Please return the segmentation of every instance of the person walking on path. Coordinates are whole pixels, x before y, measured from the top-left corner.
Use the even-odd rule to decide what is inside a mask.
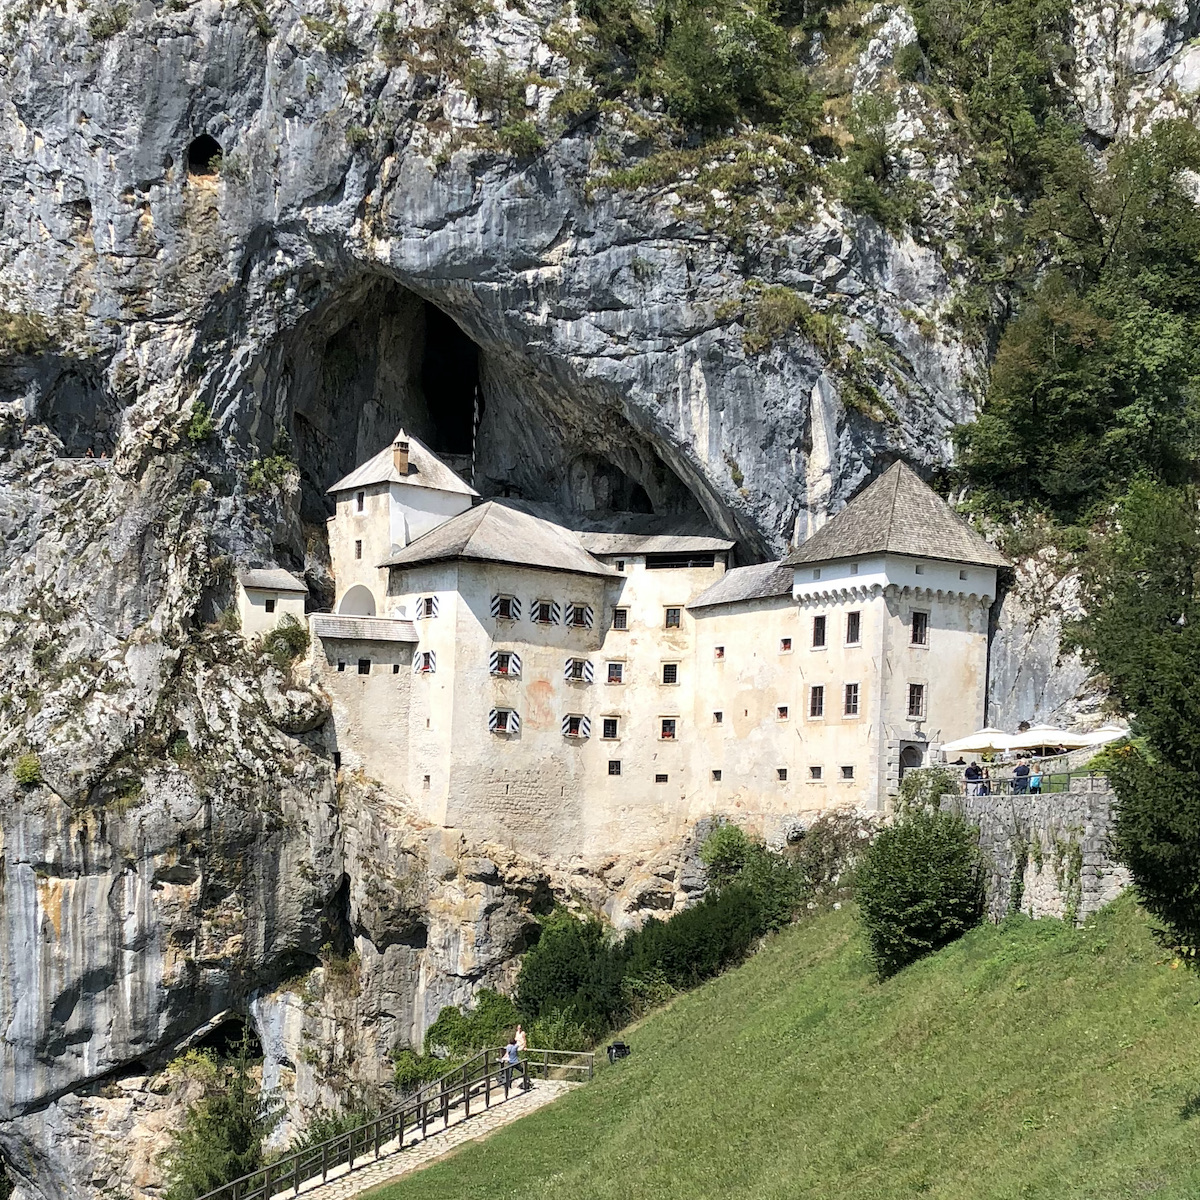
[[[1029,786],[1030,766],[1022,757],[1018,762],[1013,771],[1013,794],[1027,794]]]
[[[519,1061],[519,1054],[515,1034],[510,1039],[504,1050],[502,1061],[503,1065],[501,1074],[502,1082],[506,1095],[511,1085],[514,1070]]]
[[[983,772],[975,761],[973,760],[964,772],[964,779],[967,785],[967,794],[971,796],[977,796],[981,794],[979,789],[980,785],[980,781],[983,777]]]
[[[527,1036],[521,1024],[517,1024],[513,1040],[515,1041],[519,1054],[524,1055],[527,1049]]]

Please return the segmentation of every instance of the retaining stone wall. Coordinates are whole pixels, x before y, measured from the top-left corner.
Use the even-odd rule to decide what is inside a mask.
[[[1079,922],[1114,898],[1131,883],[1128,870],[1113,861],[1109,839],[1115,795],[1104,777],[1073,779],[1070,792],[1045,795],[1005,796],[944,796],[942,809],[959,812],[980,830],[980,845],[988,859],[987,904],[989,917],[997,922],[1015,909],[1034,917],[1052,916]]]

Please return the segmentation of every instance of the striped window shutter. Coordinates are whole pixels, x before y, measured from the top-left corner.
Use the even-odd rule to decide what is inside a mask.
[[[436,672],[436,652],[431,651],[427,652],[428,666],[428,672]]]
[[[594,620],[594,612],[592,606],[589,605],[584,608],[584,624],[586,628],[592,628]]]
[[[498,672],[499,666],[499,652],[495,651],[490,653],[489,662],[489,669],[490,673],[495,674]]]
[[[519,654],[513,651],[510,655],[509,673],[512,675],[521,675],[521,660]]]
[[[590,683],[594,682],[594,668],[591,660],[585,660],[583,666],[583,678],[586,683]]]
[[[558,602],[552,602],[551,607],[551,613],[552,623],[557,624],[561,621],[561,609]]]
[[[498,594],[492,596],[491,600],[490,611],[492,617],[494,618],[498,617],[501,598]]]
[[[574,622],[575,605],[572,603],[568,603],[565,608],[565,623],[571,626]]]
[[[575,660],[571,658],[565,659],[564,670],[564,679],[569,681],[572,677],[573,664]]]
[[[498,709],[492,708],[489,713],[488,722],[488,730],[493,733],[497,731],[498,725]]]
[[[519,714],[515,711],[511,711],[509,717],[509,725],[512,732],[519,732],[520,726],[520,719]]]
[[[586,716],[581,717],[580,730],[580,737],[585,738],[590,738],[590,719]]]
[[[429,598],[426,604],[430,606],[432,610],[429,615],[437,618],[439,610],[439,599],[436,595]]]
[[[571,719],[571,715],[567,715],[562,718],[561,727],[562,736],[567,736],[569,733],[569,727]]]
[[[521,617],[521,603],[519,599],[514,596],[511,601],[512,605],[513,620],[519,620]]]
[[[424,656],[422,652],[418,651],[414,653],[413,662],[413,674],[420,674],[422,670]]]

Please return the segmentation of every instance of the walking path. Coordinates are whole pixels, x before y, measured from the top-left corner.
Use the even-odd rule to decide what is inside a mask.
[[[426,1165],[466,1142],[485,1137],[499,1128],[553,1101],[581,1084],[556,1080],[536,1080],[528,1093],[513,1089],[508,1100],[496,1100],[484,1111],[477,1110],[467,1119],[459,1110],[452,1111],[449,1128],[431,1129],[427,1137],[421,1139],[419,1129],[406,1131],[403,1151],[395,1139],[381,1147],[379,1160],[375,1161],[374,1150],[355,1159],[358,1166],[353,1172],[344,1164],[330,1171],[327,1183],[315,1178],[301,1185],[299,1194],[311,1196],[316,1200],[346,1200]]]

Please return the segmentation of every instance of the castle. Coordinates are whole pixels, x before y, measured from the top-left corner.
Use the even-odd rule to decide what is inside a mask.
[[[419,441],[401,431],[393,444],[333,485],[329,543],[337,589],[334,613],[310,613],[314,677],[332,699],[338,763],[361,770],[417,804],[427,820],[535,851],[591,857],[659,844],[707,814],[726,813],[770,836],[786,835],[829,807],[881,811],[904,770],[927,763],[931,749],[980,727],[984,717],[989,614],[1004,557],[975,533],[904,463],[893,464],[784,561],[733,567],[734,542],[709,529],[681,528],[668,518],[630,514],[568,524],[535,504],[511,499],[484,500]],[[246,576],[243,592],[261,607],[267,594]]]

